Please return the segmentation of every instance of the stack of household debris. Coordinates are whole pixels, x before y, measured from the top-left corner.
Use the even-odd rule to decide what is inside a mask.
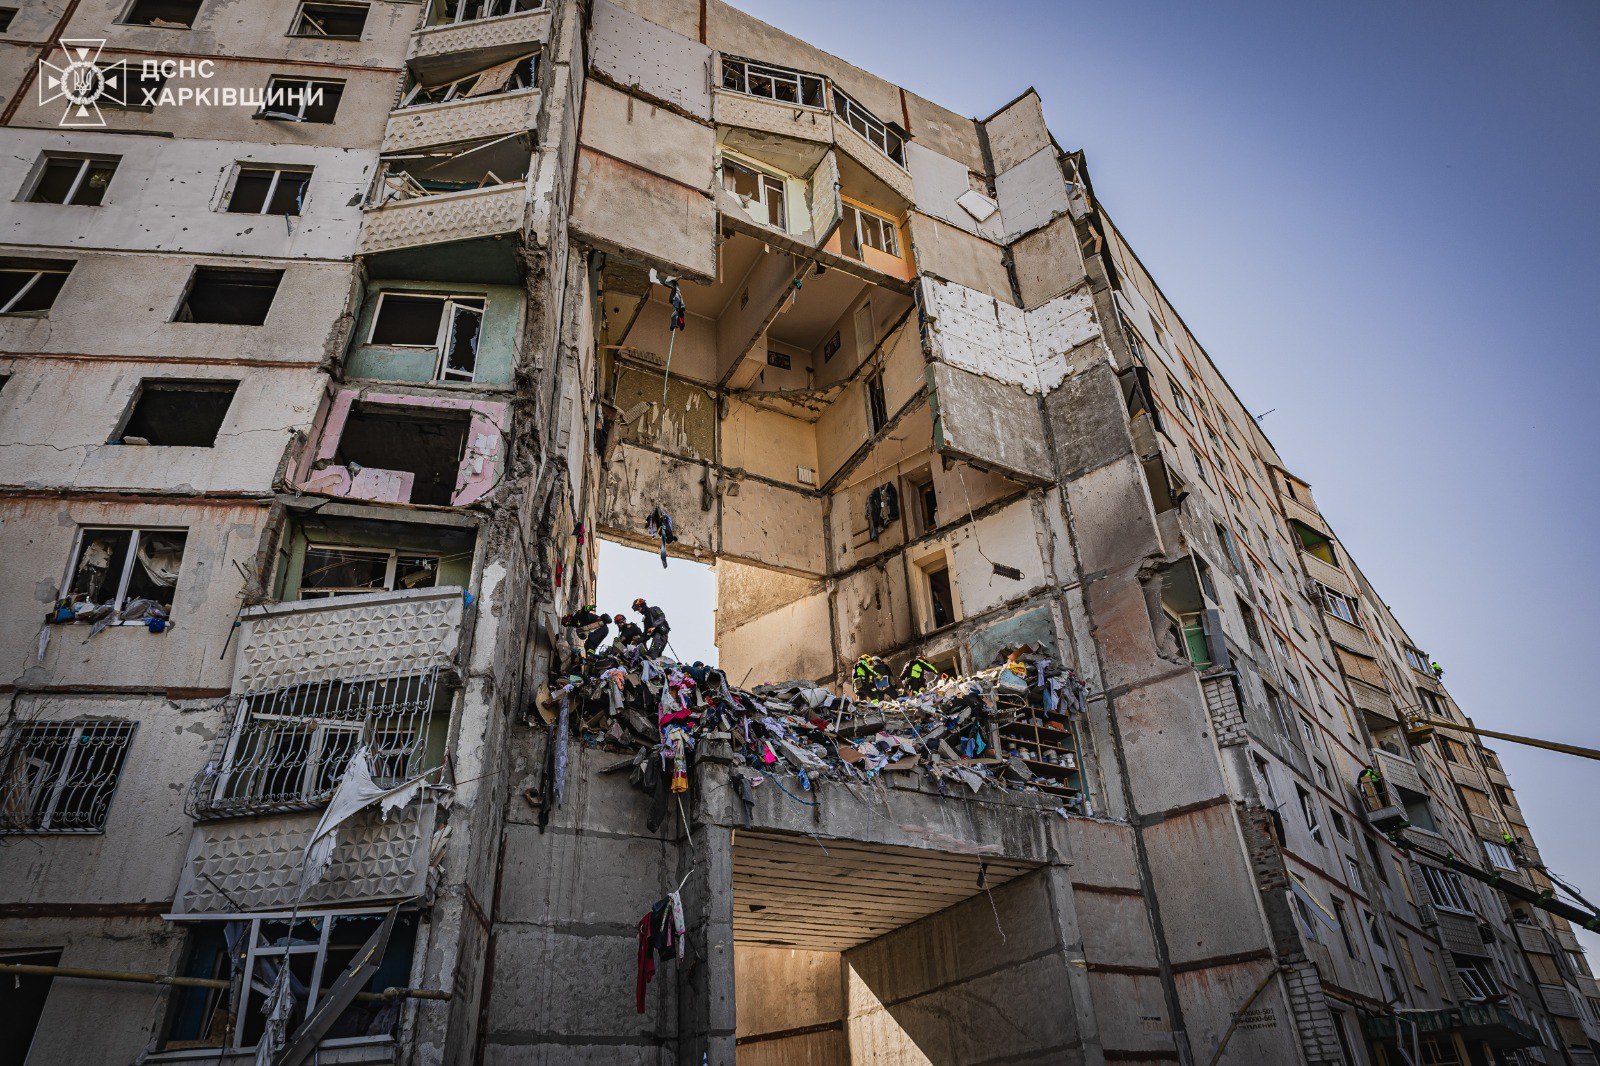
[[[648,656],[640,645],[617,642],[603,651],[585,653],[577,643],[538,695],[538,711],[557,735],[578,734],[589,746],[627,755],[601,772],[630,772],[633,782],[653,798],[647,824],[653,832],[667,819],[673,800],[690,789],[689,766],[703,742],[726,742],[732,752],[734,784],[749,816],[755,789],[768,781],[796,801],[824,780],[873,785],[883,774],[924,773],[940,791],[993,789],[1034,792],[1057,782],[1037,778],[1025,760],[1003,752],[998,729],[1012,723],[1038,722],[1050,714],[1066,724],[1084,709],[1086,687],[1073,670],[1029,648],[1009,652],[1001,664],[961,678],[942,675],[916,693],[872,700],[847,698],[803,680],[761,685],[747,691],[731,686],[720,669]],[[545,817],[560,804],[566,776],[566,744],[551,744],[539,795],[528,795]],[[1065,799],[1072,809],[1082,811],[1081,795]]]

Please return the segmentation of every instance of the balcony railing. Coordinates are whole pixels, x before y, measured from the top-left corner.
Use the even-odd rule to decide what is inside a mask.
[[[233,692],[227,704],[228,719],[214,741],[208,762],[192,782],[187,807],[196,818],[303,810],[327,801],[352,754],[363,745],[369,750],[374,780],[383,785],[399,785],[437,764],[448,707],[448,678],[455,668],[460,642],[465,595],[458,586],[302,600],[248,611],[241,619]]]
[[[367,210],[359,251],[364,255],[495,236],[514,236],[523,231],[527,206],[527,189],[523,181],[506,184],[395,200]]]
[[[476,50],[508,50],[539,44],[546,35],[550,17],[547,5],[541,2],[512,4],[503,1],[490,7],[494,14],[472,18],[436,22],[420,29],[413,36],[410,58],[414,61]]]
[[[537,122],[541,96],[537,90],[529,89],[498,95],[462,98],[440,103],[413,105],[393,111],[388,121],[383,142],[384,153],[401,152],[429,146],[505,136],[533,128]]]

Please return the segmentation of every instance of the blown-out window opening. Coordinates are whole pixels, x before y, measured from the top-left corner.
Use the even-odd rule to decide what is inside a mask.
[[[846,123],[888,158],[902,168],[906,167],[903,137],[835,85],[833,89],[834,110]]]

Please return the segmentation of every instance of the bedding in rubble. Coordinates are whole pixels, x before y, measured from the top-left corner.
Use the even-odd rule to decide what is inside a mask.
[[[745,690],[731,686],[720,669],[647,656],[640,646],[614,646],[598,654],[574,652],[540,692],[537,709],[551,729],[580,736],[589,746],[624,756],[602,768],[602,773],[626,773],[651,799],[648,827],[655,832],[690,787],[690,765],[705,742],[726,741],[733,755],[733,784],[749,816],[756,790],[769,782],[799,803],[822,781],[874,785],[887,775],[923,774],[944,794],[976,793],[986,789],[1032,792],[1060,782],[1042,778],[1021,759],[999,749],[997,727],[1017,722],[1068,729],[1085,706],[1086,686],[1071,668],[1029,648],[1009,652],[999,665],[962,677],[941,676],[918,692],[873,700],[852,699],[806,681],[788,681]],[[545,813],[560,805],[565,782],[567,744],[550,744],[539,805]],[[1063,806],[1082,812],[1082,797],[1072,797]]]

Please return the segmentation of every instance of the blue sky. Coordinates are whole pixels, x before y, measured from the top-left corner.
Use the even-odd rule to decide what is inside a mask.
[[[1307,478],[1338,533],[1418,642],[1446,668],[1450,690],[1478,724],[1600,747],[1589,677],[1600,632],[1590,628],[1600,555],[1590,544],[1600,513],[1585,455],[1595,452],[1600,279],[1600,6],[1592,3],[1204,3],[905,0],[740,0],[747,11],[963,114],[986,116],[1032,84],[1061,145],[1086,151],[1097,194],[1245,401],[1296,473]],[[1600,853],[1588,814],[1600,764],[1502,743],[1498,746],[1549,865],[1600,897]]]

